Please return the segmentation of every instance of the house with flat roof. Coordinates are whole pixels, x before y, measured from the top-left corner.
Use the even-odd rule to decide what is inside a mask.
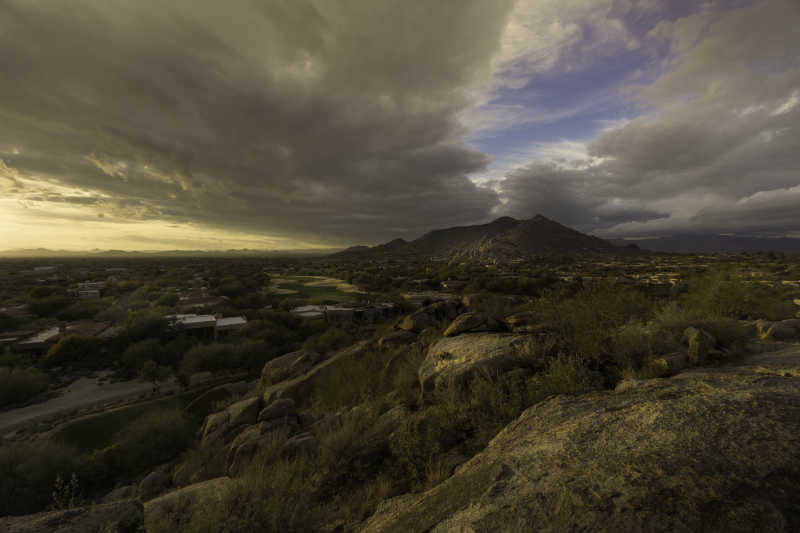
[[[27,338],[15,344],[15,349],[22,351],[43,351],[49,348],[57,339],[62,332],[58,326],[54,326],[49,328],[42,330]]]
[[[244,326],[247,322],[246,318],[241,316],[233,317],[222,317],[218,318],[213,315],[181,314],[167,315],[165,318],[169,321],[169,325],[174,329],[178,331],[185,331],[200,336],[217,339],[221,332],[225,336],[228,332],[237,330]]]

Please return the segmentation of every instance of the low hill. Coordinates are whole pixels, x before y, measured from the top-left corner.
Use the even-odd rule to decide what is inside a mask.
[[[640,248],[656,252],[673,253],[702,253],[737,252],[765,252],[788,253],[800,253],[800,238],[778,237],[774,238],[707,234],[709,235],[677,235],[637,240],[613,240],[616,245],[625,245],[633,242]]]

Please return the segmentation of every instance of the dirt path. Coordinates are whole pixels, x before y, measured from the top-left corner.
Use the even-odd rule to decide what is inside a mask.
[[[44,402],[0,413],[0,438],[11,434],[21,427],[53,418],[57,418],[74,411],[137,397],[144,394],[152,394],[153,386],[151,382],[136,380],[113,383],[100,383],[107,373],[101,373],[96,377],[83,377],[58,391],[59,396]],[[172,390],[178,390],[179,386],[174,382],[161,384],[160,389],[161,394]]]

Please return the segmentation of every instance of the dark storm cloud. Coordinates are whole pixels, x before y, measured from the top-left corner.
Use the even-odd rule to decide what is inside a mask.
[[[608,228],[622,222],[635,221],[645,221],[668,217],[668,213],[658,212],[644,207],[635,200],[623,199],[625,192],[600,169],[583,168],[571,169],[544,163],[536,163],[513,171],[499,184],[503,195],[509,199],[504,209],[513,216],[527,219],[537,212],[565,224],[588,231]]]
[[[466,174],[484,169],[489,158],[460,142],[463,132],[455,116],[470,104],[469,87],[488,78],[490,61],[498,43],[510,2],[309,2],[301,0],[262,2],[137,1],[28,2],[19,0],[0,4],[0,66],[5,76],[0,88],[0,157],[28,183],[50,184],[84,190],[88,197],[102,196],[107,217],[175,220],[303,238],[375,241],[399,234],[413,235],[430,227],[485,219],[498,201],[497,193],[472,184]]]
[[[715,231],[787,233],[800,230],[800,134],[800,32],[800,5],[790,0],[735,3],[733,10],[702,9],[693,15],[658,24],[648,32],[646,45],[653,50],[668,49],[659,77],[636,91],[645,114],[606,132],[589,143],[585,158],[566,165],[533,163],[509,174],[499,186],[511,213],[519,214],[531,209],[547,211],[584,228],[610,234],[649,235],[679,231]]]

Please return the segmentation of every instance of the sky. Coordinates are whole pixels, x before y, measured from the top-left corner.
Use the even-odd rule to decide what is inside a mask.
[[[169,0],[0,0],[0,249],[284,249],[376,244],[397,237],[413,239],[434,228],[487,222],[502,215],[525,219],[540,213],[582,231],[610,238],[638,238],[697,233],[800,237],[800,4],[795,0],[443,0],[432,2],[397,0]]]

